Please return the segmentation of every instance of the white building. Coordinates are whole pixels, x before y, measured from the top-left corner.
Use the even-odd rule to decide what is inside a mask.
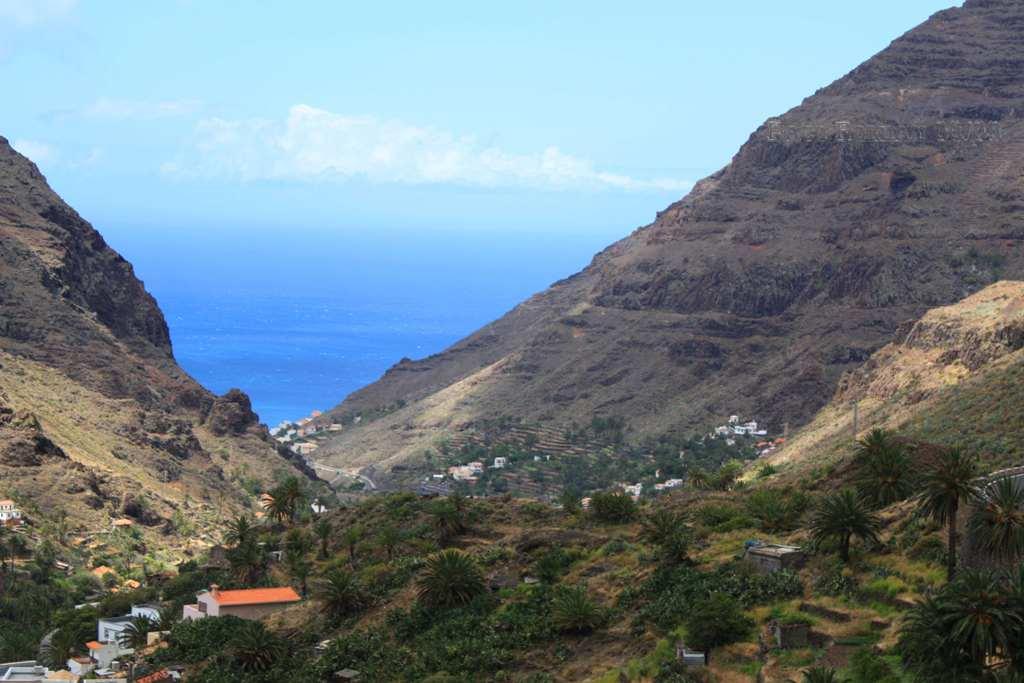
[[[637,483],[632,485],[623,485],[622,490],[633,498],[637,499],[641,496],[643,489],[643,483]]]
[[[505,457],[495,457],[493,463],[493,468],[497,469],[501,469],[506,467],[508,463],[508,459]]]
[[[121,634],[135,617],[146,617],[155,622],[159,622],[159,609],[154,605],[132,605],[131,613],[123,616],[102,618],[97,621],[97,641],[101,643],[119,643]]]
[[[96,669],[96,663],[90,657],[84,656],[76,656],[67,660],[66,665],[67,670],[76,676],[86,676]]]
[[[9,499],[0,500],[0,523],[15,522],[20,522],[22,515],[15,502]]]

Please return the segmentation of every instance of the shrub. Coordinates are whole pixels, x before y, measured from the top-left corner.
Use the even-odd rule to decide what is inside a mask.
[[[885,660],[870,647],[862,647],[851,656],[848,668],[848,683],[900,683],[901,678]]]
[[[233,616],[209,617],[197,620],[180,622],[172,628],[168,638],[169,648],[167,652],[170,659],[175,659],[190,663],[198,662],[210,658],[227,650],[235,635],[248,622]]]
[[[720,593],[715,593],[693,604],[684,619],[687,636],[686,645],[699,651],[708,652],[716,648],[741,640],[749,634],[754,625],[753,621],[745,616],[738,601],[727,595]]]
[[[761,530],[769,533],[790,530],[797,526],[808,505],[808,497],[804,492],[787,489],[775,489],[763,488],[752,492],[745,497],[744,504],[746,511],[750,517],[754,519]]]
[[[596,492],[592,497],[590,508],[595,518],[600,522],[610,524],[618,524],[630,522],[637,517],[637,506],[631,497],[621,491]]]
[[[583,587],[563,587],[557,592],[552,600],[552,620],[556,628],[562,632],[583,634],[592,632],[603,624],[605,618],[602,609],[592,601]]]
[[[537,578],[543,582],[549,584],[556,583],[569,567],[572,563],[573,559],[566,551],[561,548],[553,548],[544,553],[534,564],[534,572]]]
[[[724,532],[756,526],[756,522],[740,508],[734,505],[710,503],[702,506],[696,510],[696,518],[703,525],[717,532]]]
[[[467,604],[486,590],[483,576],[476,562],[466,553],[456,550],[444,550],[427,558],[425,567],[419,580],[417,593],[421,602],[428,606],[451,607]]]

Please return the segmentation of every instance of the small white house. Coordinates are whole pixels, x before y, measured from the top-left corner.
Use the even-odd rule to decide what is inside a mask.
[[[86,644],[89,651],[89,655],[96,664],[96,669],[109,669],[113,661],[125,654],[132,653],[132,650],[126,650],[121,648],[119,644],[115,642],[103,643],[96,641],[91,641]]]
[[[506,467],[508,463],[508,459],[505,457],[495,457],[493,463],[493,468],[497,469],[501,469]]]
[[[632,498],[637,499],[641,496],[643,489],[643,483],[637,483],[632,485],[625,485],[621,488],[625,493],[631,496]]]
[[[0,500],[0,523],[15,522],[20,522],[22,515],[15,502],[9,499]]]
[[[101,643],[119,643],[121,634],[135,617],[146,617],[155,622],[159,622],[159,611],[156,606],[143,604],[132,606],[131,613],[123,616],[102,618],[97,621],[97,641]]]
[[[96,668],[96,664],[90,657],[84,656],[76,656],[67,660],[66,665],[67,670],[77,676],[85,676],[91,673]]]

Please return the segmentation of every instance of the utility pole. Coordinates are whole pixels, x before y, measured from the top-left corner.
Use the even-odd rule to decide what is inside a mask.
[[[859,401],[854,403],[853,409],[853,413],[852,428],[853,432],[852,437],[855,442],[857,441],[857,437],[859,430]]]

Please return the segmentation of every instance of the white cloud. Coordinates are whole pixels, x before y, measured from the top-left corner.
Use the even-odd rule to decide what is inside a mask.
[[[38,141],[26,139],[20,139],[12,141],[11,145],[14,149],[37,164],[38,165],[48,165],[57,162],[60,156],[56,148],[49,144]]]
[[[564,153],[554,146],[533,154],[514,153],[480,143],[476,138],[395,121],[385,121],[372,117],[342,115],[304,105],[292,106],[285,121],[206,119],[197,124],[194,149],[182,159],[164,164],[162,170],[169,175],[229,177],[245,181],[256,180],[340,181],[360,177],[376,182],[418,184],[447,183],[490,187],[521,186],[562,189],[588,188],[601,189],[686,191],[693,183],[675,179],[640,179],[596,169],[591,162]]]
[[[99,98],[76,113],[86,117],[124,120],[131,119],[153,119],[179,117],[193,115],[201,109],[202,104],[199,100],[187,99],[153,101]]]
[[[77,4],[77,0],[0,0],[0,22],[20,28],[30,28],[64,18],[72,12]]]

